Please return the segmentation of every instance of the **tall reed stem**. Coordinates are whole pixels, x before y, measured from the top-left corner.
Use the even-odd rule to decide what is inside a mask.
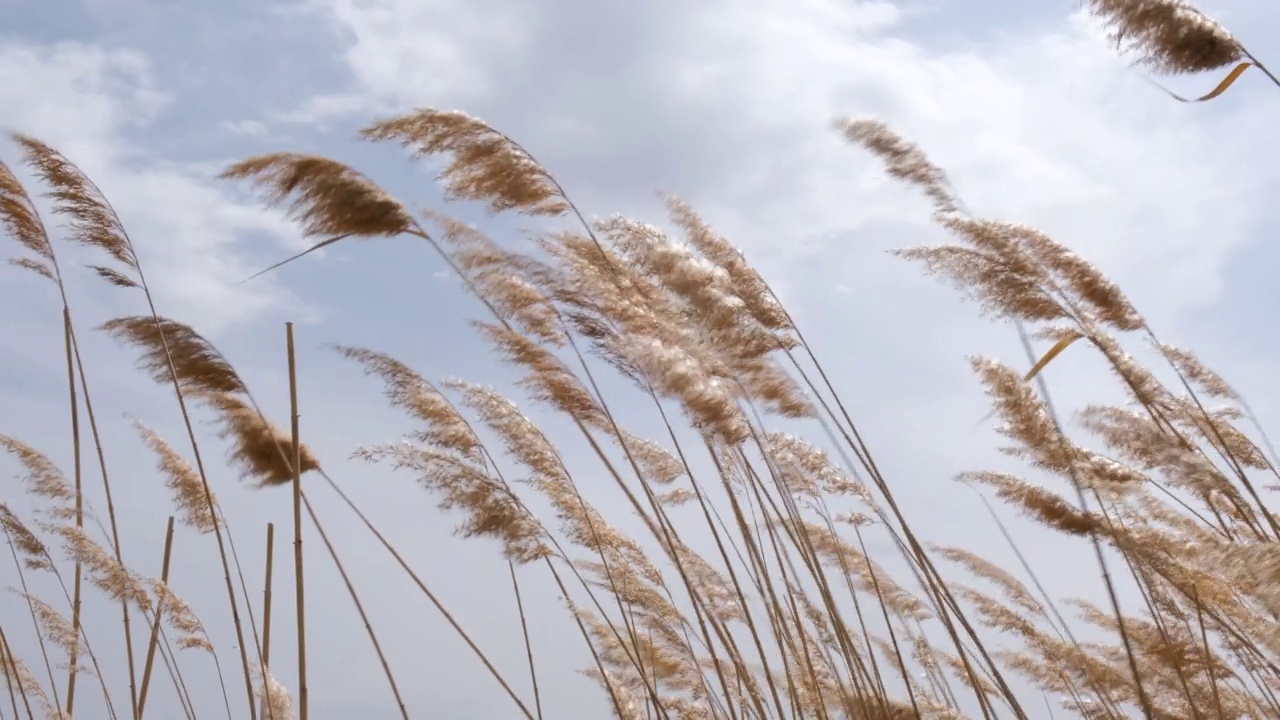
[[[297,634],[299,720],[308,720],[308,692],[306,670],[305,602],[303,565],[301,473],[301,453],[295,347],[293,322],[287,322],[286,328],[287,351],[291,414],[291,460],[293,507],[295,583]]]
[[[161,627],[162,608],[157,606],[155,612],[145,660],[138,700],[137,716],[141,718],[144,711],[155,655],[158,645]],[[168,584],[171,561],[175,522],[173,515],[168,518],[162,562],[161,581]]]
[[[264,669],[270,666],[270,650],[273,572],[274,544],[274,523],[268,523],[266,537],[266,551],[263,609],[262,648],[262,661]]]
[[[83,530],[84,513],[83,508],[82,464],[77,391],[75,377],[73,343],[69,311],[64,307],[63,315],[64,327],[64,340],[69,383],[70,413],[73,448],[73,472],[75,495],[75,522],[77,530]],[[76,687],[79,644],[78,640],[81,630],[82,584],[82,564],[78,559],[74,568],[72,611],[72,625],[77,641],[72,646],[69,658],[69,666],[66,695],[66,715],[73,716]],[[136,697],[133,714],[137,715]]]

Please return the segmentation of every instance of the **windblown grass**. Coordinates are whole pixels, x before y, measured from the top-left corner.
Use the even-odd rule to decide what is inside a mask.
[[[326,158],[280,152],[246,159],[224,172],[259,189],[265,204],[285,209],[317,249],[347,240],[409,236],[428,244],[478,301],[474,327],[498,358],[517,371],[526,401],[564,420],[564,436],[553,436],[495,388],[465,380],[431,381],[403,361],[373,349],[341,346],[335,350],[382,385],[386,399],[416,424],[407,440],[357,449],[356,458],[411,472],[466,537],[490,540],[507,563],[523,636],[502,648],[483,648],[329,473],[321,458],[346,449],[312,449],[301,441],[292,338],[289,345],[292,418],[288,432],[265,416],[245,380],[219,351],[192,327],[159,313],[133,243],[102,191],[59,152],[27,136],[14,137],[74,243],[108,256],[96,274],[137,297],[143,314],[111,320],[99,328],[138,353],[140,367],[177,400],[185,426],[164,432],[134,422],[173,501],[160,578],[147,578],[126,561],[108,477],[112,454],[102,442],[55,244],[19,176],[0,165],[0,216],[20,253],[13,263],[50,281],[60,293],[74,454],[72,474],[20,439],[0,435],[39,511],[28,518],[0,504],[18,591],[30,614],[0,623],[3,717],[143,717],[157,657],[186,717],[304,718],[336,689],[307,686],[307,627],[304,585],[303,522],[307,519],[340,574],[387,681],[388,700],[369,717],[435,715],[406,705],[378,635],[395,624],[369,615],[312,503],[313,493],[334,492],[469,647],[472,661],[509,699],[511,717],[565,718],[543,701],[539,680],[548,671],[531,636],[523,579],[535,574],[552,580],[592,662],[584,669],[619,719],[1035,718],[1053,697],[1064,714],[1088,718],[1280,718],[1279,525],[1258,490],[1278,476],[1274,458],[1239,426],[1252,416],[1237,392],[1191,353],[1164,343],[1123,292],[1085,260],[1032,227],[970,216],[955,189],[922,150],[874,119],[842,120],[838,130],[928,197],[953,242],[899,253],[957,288],[1050,350],[1027,356],[1027,372],[986,357],[971,360],[1014,456],[1058,487],[976,468],[959,479],[1052,530],[1086,540],[1109,605],[1051,597],[992,506],[992,516],[1021,561],[1013,572],[962,548],[933,546],[917,530],[823,363],[770,286],[741,253],[677,198],[668,199],[670,232],[623,216],[590,222],[550,172],[514,140],[467,114],[426,109],[373,123],[361,133],[366,140],[401,144],[417,158],[445,158],[440,180],[448,196],[543,222],[531,253],[517,252],[438,211],[416,214],[358,170]],[[267,492],[293,492],[297,698],[275,679],[270,627],[289,607],[271,601],[271,525],[261,626],[192,416],[211,417],[229,447],[228,466]],[[1212,70],[1253,58],[1227,31],[1180,0],[1092,1],[1089,6],[1148,67],[1164,74]],[[215,639],[169,581],[175,522],[216,544],[225,585],[228,611],[236,637]],[[1062,352],[1093,353],[1112,370],[1128,404],[1088,406],[1069,428],[1053,405],[1042,369]],[[82,613],[82,577],[119,607],[129,687],[108,686],[99,639],[115,621]],[[107,502],[106,524],[83,505],[82,410]],[[624,500],[635,535],[587,499],[583,482],[610,484]],[[184,677],[207,670],[179,650],[209,653],[223,697],[194,698]],[[1133,341],[1151,343],[1168,367],[1144,368],[1124,348]],[[565,461],[568,445],[583,445],[597,464],[588,477]],[[871,557],[865,537],[873,528],[898,550],[895,558]],[[218,659],[231,641],[238,651],[238,671],[227,678]],[[15,637],[35,631],[37,656],[12,653]],[[637,412],[660,421],[658,437],[636,434]],[[49,598],[28,590],[37,575],[59,589]],[[146,644],[134,645],[137,616],[151,629]]]

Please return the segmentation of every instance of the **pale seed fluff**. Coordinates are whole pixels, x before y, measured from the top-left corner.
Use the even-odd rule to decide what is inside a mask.
[[[857,118],[836,122],[836,127],[842,132],[847,140],[861,145],[881,159],[889,175],[917,186],[933,201],[936,211],[943,214],[954,212],[958,209],[958,204],[951,191],[944,172],[930,161],[926,154],[917,146],[901,137],[883,121],[869,118]]]
[[[749,429],[736,403],[730,383],[708,373],[692,355],[680,348],[669,345],[656,338],[630,335],[613,338],[611,347],[633,363],[660,392],[678,398],[699,427],[719,436],[728,443],[742,442],[749,434]]]
[[[262,707],[261,717],[265,720],[295,720],[296,716],[293,709],[293,703],[287,688],[275,678],[268,669],[264,668],[260,671],[259,701]]]
[[[1244,48],[1225,28],[1195,8],[1185,0],[1089,0],[1090,11],[1105,24],[1113,41],[1139,54],[1142,63],[1159,73],[1170,74],[1199,72],[1216,69],[1240,61],[1244,55]]]

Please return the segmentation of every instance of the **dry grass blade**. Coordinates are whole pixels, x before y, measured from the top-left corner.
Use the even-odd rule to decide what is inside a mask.
[[[461,112],[421,109],[408,114],[374,123],[361,131],[362,138],[375,141],[394,141],[411,150],[416,158],[450,153],[452,159],[439,176],[451,198],[485,202],[492,212],[514,209],[529,215],[558,216],[568,211],[570,206],[552,177],[532,156],[514,141],[478,119]]]
[[[1222,95],[1251,67],[1257,66],[1253,61],[1246,61],[1240,63],[1235,67],[1216,85],[1208,92],[1198,97],[1185,97],[1171,91],[1161,85],[1156,84],[1175,100],[1185,103],[1197,103],[1210,101]]]
[[[143,352],[138,365],[148,371],[156,382],[163,384],[172,382],[171,365],[183,390],[196,392],[247,393],[246,386],[230,364],[213,345],[188,325],[164,318],[148,316],[115,318],[101,327],[117,340],[136,346]]]
[[[1029,381],[1035,377],[1054,359],[1064,351],[1074,342],[1082,337],[1080,333],[1073,331],[1058,340],[1035,364],[1026,374],[1023,378],[1024,383]]]

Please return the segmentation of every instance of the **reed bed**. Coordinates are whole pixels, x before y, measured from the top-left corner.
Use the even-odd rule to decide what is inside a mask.
[[[30,178],[0,165],[0,209],[15,267],[45,278],[58,293],[71,446],[67,468],[15,436],[0,437],[19,474],[25,512],[0,503],[0,522],[11,550],[11,585],[28,613],[0,622],[0,718],[143,718],[157,683],[170,687],[184,716],[307,720],[342,688],[308,686],[307,660],[324,636],[307,623],[308,599],[342,597],[351,602],[385,682],[386,700],[367,717],[439,717],[432,708],[408,705],[401,688],[420,679],[389,661],[381,638],[408,620],[370,614],[311,498],[334,496],[401,571],[401,585],[450,626],[470,652],[465,659],[509,700],[509,717],[540,720],[575,716],[545,702],[538,682],[551,672],[530,632],[530,577],[552,584],[589,662],[582,670],[619,720],[1130,718],[1194,720],[1280,717],[1280,525],[1261,494],[1280,477],[1274,452],[1243,398],[1191,352],[1165,342],[1123,292],[1086,260],[1031,226],[974,216],[925,152],[876,119],[842,119],[835,129],[929,199],[950,243],[899,252],[1017,329],[1029,354],[1018,367],[987,357],[970,361],[1023,476],[975,468],[958,479],[979,492],[1020,563],[1004,569],[966,548],[935,546],[898,501],[904,479],[887,476],[833,377],[779,297],[747,258],[679,199],[667,198],[666,229],[625,217],[590,220],[546,167],[514,139],[466,113],[421,109],[366,126],[363,139],[402,146],[414,159],[439,162],[446,196],[531,222],[534,242],[517,250],[437,210],[415,212],[355,168],[327,158],[284,152],[246,158],[222,173],[288,213],[313,246],[270,271],[332,244],[406,237],[425,244],[476,300],[472,327],[519,380],[513,394],[470,379],[431,379],[374,347],[333,347],[414,424],[406,439],[355,449],[354,457],[411,474],[463,537],[486,540],[506,565],[522,635],[485,648],[350,495],[322,461],[352,448],[309,447],[301,429],[293,326],[287,330],[291,417],[270,419],[242,376],[206,337],[157,306],[135,245],[102,190],[57,150],[28,135],[14,135]],[[159,429],[132,421],[173,503],[158,577],[134,565],[118,531],[131,512],[112,501],[112,461],[93,402],[94,357],[84,357],[61,265],[62,243],[100,255],[96,275],[132,297],[138,312],[97,327],[136,354],[139,366],[178,404],[182,425]],[[1181,0],[1093,0],[1088,4],[1121,46],[1158,75],[1232,69],[1206,100],[1220,95],[1250,66],[1276,80],[1228,31]],[[1095,566],[1106,604],[1052,596],[1002,520],[1014,512],[1067,537]],[[214,491],[231,470],[269,493],[291,495],[291,509],[266,528],[266,568],[242,568],[236,548],[260,541],[257,527],[234,534]],[[1066,352],[1093,356],[1110,370],[1125,400],[1060,416],[1043,369]],[[174,533],[198,535],[217,549],[225,598],[201,598],[201,614],[227,613],[234,635],[214,638],[168,576],[184,560]],[[196,421],[213,421],[228,462],[216,465]],[[331,562],[342,587],[317,587],[305,570]],[[216,675],[217,698],[190,692],[196,673]],[[621,516],[590,500],[602,485],[621,498]],[[297,646],[272,645],[272,626],[295,624]],[[293,598],[271,592],[274,572],[293,574]],[[84,612],[88,592],[108,599],[113,613]],[[85,507],[86,483],[100,484],[105,507]],[[273,554],[275,525],[292,541],[290,556]],[[285,688],[271,671],[296,666],[297,687]],[[896,549],[891,557],[868,552],[870,533]],[[107,683],[106,665],[127,670],[128,686]],[[1155,350],[1150,368],[1129,353],[1136,343]],[[584,470],[565,460],[571,445],[592,461]],[[36,195],[47,197],[52,217],[37,211]]]

